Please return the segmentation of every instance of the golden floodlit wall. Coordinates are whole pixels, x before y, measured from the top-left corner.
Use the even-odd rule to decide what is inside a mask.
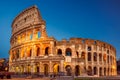
[[[54,74],[60,74],[69,76],[73,75],[78,76],[88,75],[89,76],[108,76],[117,75],[116,70],[117,72],[116,65],[116,49],[111,45],[105,42],[104,42],[97,40],[88,39],[82,38],[71,38],[68,40],[64,39],[60,41],[58,41],[53,37],[49,37],[47,34],[45,21],[43,20],[37,7],[33,6],[29,8],[20,13],[14,20],[12,24],[12,33],[10,41],[11,47],[10,46],[9,61],[9,71],[12,72],[24,74],[26,73],[31,74],[36,74],[48,76]]]

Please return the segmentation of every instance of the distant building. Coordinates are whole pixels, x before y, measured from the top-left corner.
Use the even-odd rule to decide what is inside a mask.
[[[0,58],[0,71],[8,71],[9,66],[8,59],[4,58]]]
[[[9,71],[19,73],[27,73],[25,72],[32,74],[36,73],[47,76],[53,74],[57,74],[61,73],[65,75],[71,76],[72,75],[80,76],[81,75],[91,75],[106,76],[117,75],[116,62],[116,49],[111,45],[107,43],[97,40],[88,39],[80,38],[70,38],[70,40],[62,39],[64,40],[58,41],[54,38],[47,35],[46,27],[46,23],[45,22],[42,18],[38,9],[36,6],[33,6],[21,12],[14,20],[12,24],[12,32],[11,41],[10,39],[11,46],[9,55]]]

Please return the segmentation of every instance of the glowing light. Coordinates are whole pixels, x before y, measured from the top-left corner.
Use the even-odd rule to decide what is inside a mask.
[[[64,63],[64,67],[66,67],[67,63],[65,61]]]
[[[115,65],[113,65],[112,68],[115,69]]]

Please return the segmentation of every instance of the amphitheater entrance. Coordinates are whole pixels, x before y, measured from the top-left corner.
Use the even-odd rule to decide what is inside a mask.
[[[72,74],[72,69],[70,65],[68,65],[65,67],[67,74],[67,76],[71,76]]]
[[[48,76],[48,64],[44,64],[44,75],[47,76]]]
[[[59,70],[59,65],[57,64],[56,63],[53,67],[53,72],[55,75],[58,74]]]
[[[30,74],[31,72],[31,66],[29,65],[27,65],[27,73]]]
[[[80,67],[81,66],[77,65],[75,67],[75,75],[78,76],[80,75]]]
[[[90,66],[88,66],[88,73],[87,71],[88,75],[92,75],[92,67]]]
[[[39,73],[39,66],[37,66],[37,68],[36,72]]]
[[[100,66],[99,71],[99,76],[102,76],[102,68]]]

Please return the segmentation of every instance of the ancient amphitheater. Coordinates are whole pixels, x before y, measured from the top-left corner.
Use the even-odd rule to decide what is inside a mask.
[[[104,42],[97,40],[88,39],[82,38],[71,38],[68,40],[64,39],[60,41],[58,41],[53,37],[49,37],[47,34],[45,21],[43,20],[37,7],[36,6],[32,6],[21,12],[14,20],[12,24],[12,35],[10,41],[11,45],[9,53],[9,71],[12,72],[23,74],[27,73],[28,74],[36,74],[48,76],[54,74],[58,75],[56,74],[71,76],[71,75],[78,76],[86,75],[91,76],[95,75],[100,76],[106,76],[117,75],[116,70],[116,49],[111,45],[105,42]]]

